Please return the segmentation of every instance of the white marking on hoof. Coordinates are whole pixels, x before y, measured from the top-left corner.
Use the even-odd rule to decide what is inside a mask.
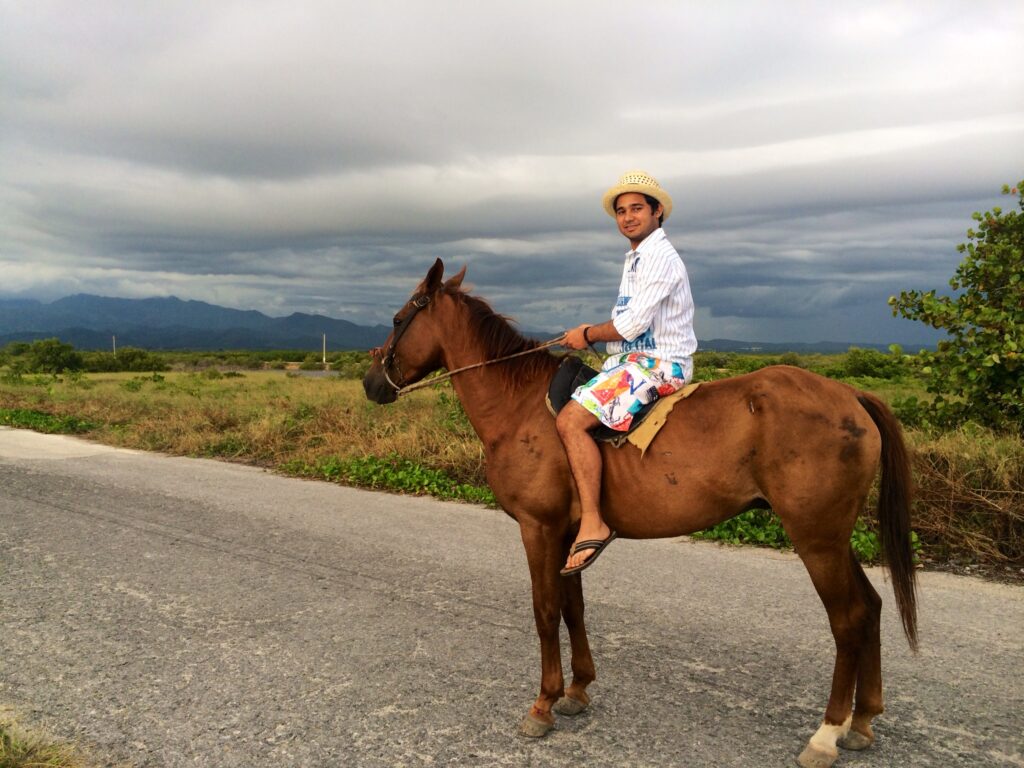
[[[521,723],[520,728],[520,734],[530,738],[539,738],[545,736],[549,731],[553,729],[553,724],[552,724],[528,714]]]
[[[824,722],[811,738],[807,746],[798,758],[797,763],[804,768],[829,768],[838,757],[837,742],[848,734],[852,721],[852,714],[840,725],[831,725]]]
[[[582,712],[587,708],[588,704],[572,697],[568,696],[563,696],[553,706],[554,711],[562,715],[573,716]]]

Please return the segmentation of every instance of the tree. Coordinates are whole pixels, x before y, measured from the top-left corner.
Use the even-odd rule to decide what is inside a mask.
[[[74,371],[81,370],[83,366],[83,357],[72,345],[60,342],[57,338],[33,341],[28,349],[29,365],[30,371],[57,374],[67,371]]]
[[[894,313],[947,331],[948,338],[939,342],[936,352],[924,351],[920,355],[929,391],[936,396],[931,410],[938,423],[956,423],[968,419],[998,429],[1008,429],[1024,434],[1024,179],[1013,190],[1004,185],[1002,193],[1016,196],[1019,210],[1005,213],[997,206],[989,212],[972,214],[978,224],[967,231],[968,242],[958,245],[958,251],[965,255],[948,285],[957,293],[953,296],[937,296],[935,291],[905,291],[889,300]]]

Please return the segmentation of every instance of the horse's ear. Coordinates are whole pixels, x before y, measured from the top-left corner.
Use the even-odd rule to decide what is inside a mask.
[[[465,276],[467,267],[464,265],[462,269],[445,283],[445,290],[450,292],[458,289],[461,285]]]
[[[435,262],[428,272],[424,282],[424,288],[426,293],[433,293],[438,290],[441,286],[444,270],[444,266],[441,259],[437,258]]]

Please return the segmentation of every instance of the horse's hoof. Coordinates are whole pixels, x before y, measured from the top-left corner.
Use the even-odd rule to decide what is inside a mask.
[[[803,768],[830,768],[838,757],[838,751],[834,754],[828,752],[814,745],[809,744],[797,758],[796,763]]]
[[[848,733],[837,741],[838,746],[848,750],[860,751],[866,749],[872,745],[874,740],[873,738],[853,729],[851,729]]]
[[[520,734],[530,738],[539,738],[545,736],[549,731],[553,729],[553,723],[550,723],[535,716],[531,713],[526,716],[521,723],[520,728]]]
[[[588,707],[588,703],[579,700],[569,696],[562,696],[553,706],[554,711],[562,715],[573,716],[582,712]]]

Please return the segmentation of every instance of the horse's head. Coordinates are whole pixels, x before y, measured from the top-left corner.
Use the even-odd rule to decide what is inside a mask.
[[[373,362],[363,381],[367,398],[380,404],[394,402],[400,389],[421,379],[443,365],[442,344],[443,338],[437,317],[437,308],[446,291],[453,291],[459,288],[465,275],[465,267],[456,275],[445,282],[443,278],[444,264],[438,258],[409,300],[393,317],[393,328],[383,346],[371,351]]]

